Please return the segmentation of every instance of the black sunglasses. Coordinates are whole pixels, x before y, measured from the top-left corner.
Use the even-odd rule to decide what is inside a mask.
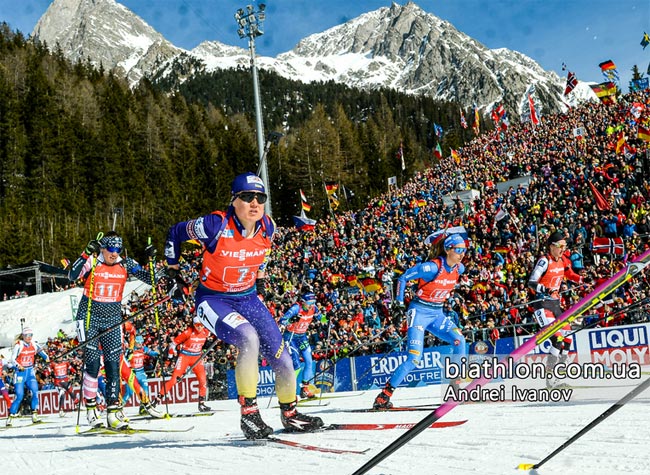
[[[268,197],[265,193],[255,192],[242,192],[235,195],[238,198],[247,203],[251,203],[255,198],[259,204],[263,204],[267,201]]]

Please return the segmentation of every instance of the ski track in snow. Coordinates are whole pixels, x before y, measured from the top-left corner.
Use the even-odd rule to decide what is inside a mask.
[[[194,425],[193,431],[182,433],[155,433],[128,435],[86,436],[75,435],[77,413],[69,413],[63,419],[54,414],[46,417],[50,423],[37,426],[0,430],[3,473],[94,474],[211,474],[242,475],[250,473],[283,474],[296,470],[308,473],[351,474],[405,431],[401,430],[367,431],[329,431],[313,434],[282,434],[278,437],[329,448],[360,450],[369,449],[365,454],[334,454],[302,450],[275,444],[258,445],[244,441],[239,428],[239,409],[236,401],[210,401],[211,408],[221,410],[210,417],[201,417],[132,421],[132,427],[183,429]],[[469,419],[467,423],[456,427],[426,430],[368,472],[374,475],[412,475],[418,473],[453,475],[477,474],[494,475],[537,473],[541,475],[610,475],[614,473],[647,474],[650,458],[647,442],[650,435],[650,391],[641,394],[535,471],[529,472],[516,469],[520,463],[538,463],[629,391],[631,387],[619,387],[601,399],[594,389],[588,399],[563,403],[498,403],[461,405],[443,417],[442,421]],[[337,412],[337,408],[346,409],[370,407],[377,391],[367,390],[360,396],[332,399],[329,406],[300,408],[302,412],[321,415],[325,423],[398,422],[419,422],[428,412],[357,413]],[[393,398],[395,405],[414,405],[440,402],[439,388],[431,386],[419,388],[399,388]],[[265,421],[276,429],[281,427],[278,409],[267,408],[268,398],[260,398],[258,402]],[[170,405],[171,412],[195,412],[196,404]],[[81,430],[85,430],[85,416],[82,412]],[[25,424],[29,419],[20,419],[18,424]]]

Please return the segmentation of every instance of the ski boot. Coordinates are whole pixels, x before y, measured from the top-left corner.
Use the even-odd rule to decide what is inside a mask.
[[[98,428],[102,426],[102,422],[98,413],[95,401],[90,401],[86,400],[86,414],[88,423],[91,428]]]
[[[312,432],[324,426],[321,417],[310,416],[297,412],[297,401],[295,400],[290,403],[280,403],[281,415],[281,420],[286,432]]]
[[[63,418],[64,416],[65,418],[65,411],[61,409],[59,412],[59,417]]]
[[[303,399],[311,399],[316,397],[315,394],[310,391],[308,382],[303,381],[301,387],[300,393],[300,397]]]
[[[243,396],[239,396],[239,403],[241,407],[241,428],[244,434],[247,439],[261,439],[266,438],[273,433],[273,429],[265,423],[261,418],[257,404],[256,398],[247,398]]]
[[[13,426],[13,422],[16,417],[16,415],[9,414],[9,415],[6,422],[6,427],[11,427]]]
[[[199,398],[198,407],[199,412],[210,412],[211,410],[211,408],[205,404],[205,397],[200,396]]]
[[[391,386],[389,382],[387,382],[386,385],[379,395],[375,399],[373,405],[373,409],[378,410],[387,410],[393,407],[393,405],[390,399],[393,394],[395,388]]]
[[[125,416],[123,412],[122,405],[114,404],[107,407],[107,427],[110,429],[119,430],[123,430],[128,429],[128,420]]]
[[[33,411],[31,416],[32,422],[33,423],[41,423],[42,421],[37,411]]]

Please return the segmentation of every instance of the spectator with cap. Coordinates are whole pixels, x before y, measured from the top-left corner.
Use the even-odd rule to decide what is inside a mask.
[[[169,229],[165,251],[169,273],[178,272],[181,242],[198,239],[205,247],[196,295],[196,312],[202,323],[220,339],[229,344],[234,344],[239,350],[235,372],[239,402],[241,407],[241,428],[248,439],[267,438],[274,430],[262,420],[257,403],[258,363],[260,352],[274,370],[276,377],[276,391],[280,405],[281,421],[286,431],[310,432],[324,425],[320,418],[302,414],[297,411],[296,380],[289,351],[285,351],[283,338],[275,320],[261,298],[266,295],[265,272],[276,224],[264,212],[264,204],[268,198],[263,181],[254,173],[244,173],[234,178],[231,188],[231,204],[225,212],[217,211],[205,216],[175,224]]]

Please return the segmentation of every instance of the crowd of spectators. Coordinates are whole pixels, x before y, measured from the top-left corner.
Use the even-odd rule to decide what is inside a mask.
[[[401,188],[391,187],[386,193],[371,199],[363,209],[343,213],[318,221],[314,232],[302,232],[294,228],[279,228],[270,259],[264,299],[277,320],[296,300],[303,285],[310,284],[324,318],[314,321],[309,331],[315,360],[400,350],[407,330],[406,322],[395,318],[390,311],[395,279],[401,272],[427,257],[426,235],[450,225],[464,225],[471,241],[464,263],[467,269],[445,309],[458,323],[470,343],[480,340],[494,344],[501,337],[533,333],[538,329],[527,304],[534,297],[527,287],[528,276],[545,246],[546,236],[557,230],[564,232],[573,269],[593,286],[619,270],[626,260],[649,247],[650,184],[643,178],[650,172],[647,143],[637,138],[637,124],[650,120],[650,91],[622,95],[616,104],[586,103],[563,114],[544,117],[537,127],[528,122],[484,133],[460,150],[458,160],[447,158],[417,174]],[[148,369],[153,375],[170,374],[174,363],[167,350],[171,340],[191,322],[193,308],[192,291],[177,295],[162,309],[160,334],[151,310],[135,321],[136,328],[163,358],[149,361]],[[586,324],[602,326],[649,320],[645,304],[649,300],[645,277],[625,286],[584,320]],[[236,349],[221,342],[206,358],[211,398],[225,396],[225,371],[235,365]],[[197,249],[185,251],[181,274],[190,285],[196,281],[202,253]],[[621,240],[625,252],[604,255],[591,249],[595,237]],[[566,283],[560,293],[565,306],[578,301],[592,286]],[[131,296],[124,315],[151,304],[151,293]],[[76,342],[60,335],[47,341],[51,357]],[[443,200],[443,196],[468,190],[479,191],[475,201]],[[500,191],[503,183],[514,179],[520,182]],[[427,337],[427,347],[441,343],[432,336]],[[164,278],[159,285],[159,295],[167,290]],[[78,373],[80,361],[76,356],[72,363]],[[160,262],[158,274],[165,274]]]

